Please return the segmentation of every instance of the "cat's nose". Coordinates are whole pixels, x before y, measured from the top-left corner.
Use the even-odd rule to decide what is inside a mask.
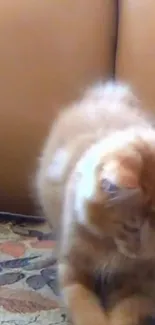
[[[144,220],[143,216],[135,215],[131,216],[131,217],[126,224],[127,227],[131,229],[133,229],[133,231],[136,231],[136,229],[139,230],[139,228],[143,225],[144,221]]]
[[[137,215],[135,215],[131,216],[131,220],[130,218],[131,223],[138,224],[139,224],[143,221],[142,220],[141,216]]]

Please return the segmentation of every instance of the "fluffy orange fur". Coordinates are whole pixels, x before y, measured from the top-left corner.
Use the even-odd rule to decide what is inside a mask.
[[[99,84],[86,91],[82,99],[76,102],[62,112],[52,128],[45,144],[37,174],[36,184],[39,202],[50,224],[55,227],[61,229],[59,247],[59,277],[63,299],[70,312],[75,325],[102,325],[106,324],[127,325],[137,325],[149,316],[154,316],[155,306],[155,217],[154,211],[155,203],[155,131],[151,123],[142,110],[138,101],[127,87],[121,84],[112,82],[105,85]],[[106,304],[102,307],[94,290],[95,276],[100,273],[102,285],[107,284]]]

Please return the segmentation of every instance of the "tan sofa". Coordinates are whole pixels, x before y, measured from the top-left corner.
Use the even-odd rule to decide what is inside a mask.
[[[71,100],[76,98],[79,90],[85,85],[99,79],[107,79],[113,76],[131,83],[139,96],[151,111],[155,106],[155,0],[83,0],[0,0],[0,101],[0,152],[1,156],[0,169],[0,210],[31,214],[36,213],[31,188],[33,176],[36,166],[36,160],[38,156],[45,136],[51,123],[57,112]]]

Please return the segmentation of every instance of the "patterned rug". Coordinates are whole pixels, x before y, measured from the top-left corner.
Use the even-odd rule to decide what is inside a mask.
[[[60,303],[57,281],[56,262],[54,254],[55,242],[55,238],[49,229],[46,223],[41,220],[33,219],[17,215],[16,216],[2,213],[0,215],[0,324],[7,325],[24,325],[33,324],[37,325],[41,324],[48,325],[65,325],[70,323],[63,308]],[[51,261],[49,266],[49,260]]]

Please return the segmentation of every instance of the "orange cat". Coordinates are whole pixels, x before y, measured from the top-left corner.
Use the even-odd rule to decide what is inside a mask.
[[[149,120],[144,114],[137,100],[126,86],[112,82],[105,85],[99,84],[86,91],[83,98],[61,113],[51,130],[42,154],[38,171],[36,184],[39,202],[50,224],[56,228],[61,228],[59,247],[59,277],[63,299],[70,312],[75,325],[102,325],[106,324],[127,325],[138,325],[149,316],[153,316],[155,312],[155,216],[153,212],[155,205],[155,132]],[[107,288],[105,307],[101,306],[94,289],[95,277],[101,273],[101,285]]]

